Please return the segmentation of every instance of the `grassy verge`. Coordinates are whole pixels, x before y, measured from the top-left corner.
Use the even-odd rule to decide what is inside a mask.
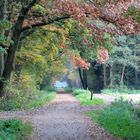
[[[26,123],[21,122],[23,121],[17,120],[12,119],[10,120],[0,120],[0,140],[23,140],[27,139],[27,137],[31,134],[32,130],[32,129],[31,125],[30,125]]]
[[[56,94],[55,92],[46,92],[48,93],[44,92],[39,94],[38,95],[36,99],[29,102],[28,101],[28,105],[27,103],[23,108],[28,109],[40,107],[47,103],[48,103],[53,99],[55,98]]]
[[[86,106],[100,105],[104,104],[104,102],[102,99],[94,98],[93,96],[93,100],[90,100],[91,94],[90,95],[90,91],[87,90],[77,89],[73,91],[73,95],[79,100],[81,105]]]
[[[123,101],[122,99],[120,100],[119,100],[102,110],[92,111],[88,112],[87,115],[89,116],[103,127],[109,132],[115,136],[121,138],[125,140],[140,140],[140,110],[136,109],[135,110],[133,106],[130,102],[126,101]]]
[[[43,106],[45,104],[54,98],[55,98],[56,93],[55,92],[41,91],[36,91],[35,93],[29,94],[21,93],[17,94],[17,93],[7,98],[8,97],[2,98],[0,100],[0,110],[2,111],[19,110],[27,109],[31,109]]]
[[[140,90],[132,89],[130,89],[126,87],[115,87],[113,88],[103,89],[101,92],[105,94],[140,94]]]

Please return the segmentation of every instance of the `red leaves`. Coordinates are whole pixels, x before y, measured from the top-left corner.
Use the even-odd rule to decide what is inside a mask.
[[[105,64],[109,57],[109,55],[108,50],[101,46],[98,51],[99,57],[99,62],[103,64]]]
[[[97,9],[94,5],[90,5],[85,3],[78,3],[73,0],[57,0],[54,2],[53,9],[56,11],[60,14],[65,14],[72,15],[70,16],[76,18],[74,19],[82,20],[86,18],[87,17],[98,18],[101,13],[100,10]]]
[[[118,2],[114,3],[110,3],[106,4],[106,5],[103,9],[103,13],[104,19],[108,19],[106,20],[113,23],[125,34],[131,34],[139,32],[140,25],[136,23],[135,22],[131,17],[125,17],[124,15],[128,10],[128,8],[132,6],[138,7],[140,6],[140,2],[139,0],[133,1],[135,0],[119,0]]]
[[[80,57],[74,56],[73,59],[74,64],[78,67],[85,69],[89,69],[90,65],[89,61],[88,63],[87,60],[83,59]]]

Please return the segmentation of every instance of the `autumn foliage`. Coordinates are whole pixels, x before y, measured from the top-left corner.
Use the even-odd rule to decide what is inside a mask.
[[[90,64],[87,60],[83,59],[80,57],[74,56],[73,59],[74,64],[78,67],[82,68],[83,69],[89,69],[90,65]]]
[[[112,36],[116,34],[125,34],[125,35],[137,33],[140,31],[140,25],[134,17],[136,15],[130,15],[126,13],[131,7],[140,8],[140,0],[110,0],[104,1],[104,3],[101,7],[93,0],[48,0],[50,1],[44,0],[21,0],[23,1],[15,0],[7,0],[6,4],[5,1],[1,0],[0,5],[1,11],[0,15],[2,20],[7,20],[11,22],[12,28],[8,29],[2,29],[3,37],[11,40],[9,44],[5,44],[4,38],[0,43],[1,48],[5,50],[6,52],[1,61],[3,61],[2,64],[1,74],[2,80],[0,80],[0,97],[4,93],[5,81],[10,79],[15,61],[16,53],[18,51],[20,42],[22,41],[22,39],[36,31],[37,28],[43,30],[42,27],[52,24],[57,27],[58,26],[63,29],[64,28],[64,22],[69,19],[76,20],[77,24],[81,24],[90,30],[95,38],[93,43],[89,43],[85,38],[84,42],[87,47],[94,47],[94,43],[99,42],[103,42],[104,40],[103,34],[104,32],[108,33]],[[87,61],[83,56],[77,57],[73,59],[75,59],[75,64],[80,67],[88,69],[89,65]],[[98,45],[98,47],[103,46],[99,50],[99,56],[100,62],[105,63],[108,57],[107,50],[103,49],[104,45]],[[105,23],[107,28],[102,29],[98,28],[95,24],[89,22],[99,20]],[[61,48],[64,48],[66,53],[65,42],[62,42]],[[114,28],[107,25],[113,24],[116,27]],[[61,49],[60,53],[64,52]],[[66,36],[66,41],[68,37],[70,37]],[[45,29],[48,30],[50,29]]]

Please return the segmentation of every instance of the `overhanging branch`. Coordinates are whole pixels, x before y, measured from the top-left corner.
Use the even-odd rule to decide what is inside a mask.
[[[31,24],[33,25],[23,27],[22,30],[22,32],[27,30],[30,29],[43,26],[51,24],[55,22],[56,22],[70,18],[70,16],[69,15],[65,15],[65,16],[58,17],[51,19],[46,20],[48,21],[42,21],[35,23]]]

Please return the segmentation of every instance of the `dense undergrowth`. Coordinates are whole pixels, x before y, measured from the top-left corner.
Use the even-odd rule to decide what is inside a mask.
[[[5,111],[16,110],[31,109],[43,106],[45,104],[54,98],[55,98],[56,93],[51,91],[41,90],[43,91],[37,90],[33,92],[30,92],[26,93],[15,91],[17,92],[11,93],[9,93],[8,96],[6,96],[2,98],[0,98],[0,111]]]
[[[25,123],[19,120],[12,119],[10,120],[0,120],[0,140],[23,140],[27,139],[27,137],[31,134],[32,130],[32,128],[30,124],[29,123]]]
[[[123,101],[123,99],[119,99],[119,100],[113,103],[104,109],[102,110],[97,110],[91,111],[87,113],[88,115],[89,116],[103,127],[109,132],[115,136],[123,139],[124,140],[140,140],[140,110],[133,107],[132,103],[127,101]]]
[[[77,89],[73,90],[73,93],[72,94],[79,100],[81,105],[85,106],[100,105],[104,104],[104,101],[101,99],[95,98],[93,95],[93,100],[90,100],[91,96],[91,94],[89,90]]]

